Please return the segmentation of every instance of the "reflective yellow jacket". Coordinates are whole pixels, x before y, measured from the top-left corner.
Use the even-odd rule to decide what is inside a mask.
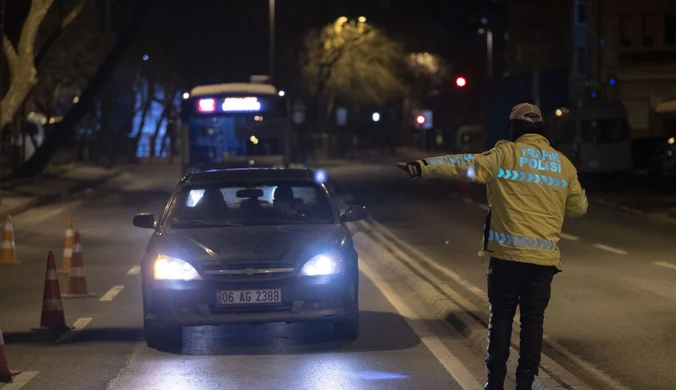
[[[537,134],[525,134],[513,142],[501,140],[490,150],[480,154],[447,155],[419,160],[423,178],[440,178],[461,179],[485,184],[487,188],[489,212],[485,225],[483,247],[479,255],[487,255],[500,259],[562,268],[562,261],[558,245],[564,217],[578,217],[586,214],[588,205],[585,191],[580,185],[575,167],[566,157],[552,147],[546,138]]]

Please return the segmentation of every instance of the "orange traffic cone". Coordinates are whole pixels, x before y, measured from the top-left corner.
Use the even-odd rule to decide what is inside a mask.
[[[68,290],[66,294],[63,294],[63,298],[83,298],[96,296],[96,294],[88,292],[83,259],[82,250],[81,252],[80,236],[79,232],[76,232],[74,238],[74,245],[72,257],[72,262],[69,275]]]
[[[65,233],[65,242],[64,246],[63,259],[61,267],[58,272],[61,274],[69,274],[71,266],[71,261],[73,250],[73,230],[72,221],[70,216],[67,221],[67,225]]]
[[[1,329],[0,332],[0,383],[5,383],[12,382],[12,377],[17,375],[21,372],[13,372],[15,373],[10,372],[4,346],[4,341]]]
[[[40,327],[32,329],[33,331],[58,330],[64,330],[69,329],[65,322],[63,307],[60,290],[59,282],[56,273],[56,267],[54,255],[51,250],[48,255],[44,289],[42,314],[41,315]]]
[[[0,258],[0,264],[18,264],[15,253],[15,247],[13,229],[12,217],[8,215],[6,222],[4,230],[2,246],[2,250]]]

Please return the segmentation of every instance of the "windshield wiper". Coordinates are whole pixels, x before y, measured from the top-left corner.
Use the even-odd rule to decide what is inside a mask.
[[[316,224],[316,221],[308,220],[290,220],[286,219],[266,218],[253,218],[251,219],[242,220],[242,223],[246,225],[299,225]]]
[[[182,228],[203,227],[237,227],[242,226],[242,224],[233,222],[217,222],[213,221],[193,220],[189,220],[187,221],[183,221],[170,224],[172,228]]]

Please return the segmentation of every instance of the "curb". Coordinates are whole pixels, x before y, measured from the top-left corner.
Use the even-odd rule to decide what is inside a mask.
[[[68,187],[65,191],[57,192],[51,194],[38,197],[22,205],[13,208],[0,214],[0,218],[3,219],[10,215],[15,216],[19,215],[31,209],[52,203],[56,203],[64,199],[68,196],[92,188],[97,187],[112,179],[121,175],[124,171],[114,170],[113,172],[103,177],[93,181],[77,182]]]
[[[608,201],[601,198],[594,198],[590,198],[591,203],[595,203],[614,210],[618,210],[638,216],[657,221],[670,224],[676,224],[676,218],[675,218],[647,213],[642,211],[618,204],[618,203]]]

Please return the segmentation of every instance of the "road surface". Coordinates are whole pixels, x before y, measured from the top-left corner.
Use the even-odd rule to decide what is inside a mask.
[[[633,389],[673,389],[676,382],[674,366],[676,307],[676,225],[664,224],[618,211],[610,210],[592,203],[588,215],[580,219],[566,221],[560,245],[564,261],[564,272],[555,277],[551,302],[546,314],[545,331],[550,342],[545,347],[545,352],[560,363],[582,375],[591,372]],[[405,179],[402,172],[396,170],[391,163],[350,164],[327,168],[328,176],[337,191],[348,203],[365,205],[370,209],[372,217],[397,237],[419,250],[434,263],[452,272],[463,280],[455,286],[484,311],[488,311],[485,293],[487,264],[477,257],[487,209],[485,202],[485,188],[474,184],[434,180],[425,181]]]
[[[355,343],[332,342],[330,327],[322,325],[285,325],[206,327],[185,329],[185,342],[180,350],[157,350],[148,348],[143,340],[141,290],[138,265],[150,233],[131,226],[132,215],[144,211],[159,213],[179,177],[178,171],[162,164],[136,167],[102,187],[64,203],[34,209],[14,219],[16,249],[21,265],[0,266],[0,327],[4,334],[6,352],[12,369],[22,371],[13,384],[0,384],[0,389],[94,390],[99,389],[479,389],[484,378],[483,355],[467,347],[465,340],[443,321],[438,319],[421,300],[369,257],[379,255],[371,248],[358,247],[362,264],[360,301],[362,334]],[[98,295],[91,298],[64,300],[66,321],[77,328],[55,340],[51,335],[30,331],[39,324],[47,253],[52,248],[60,265],[67,215],[72,217],[75,229],[80,230],[89,290]],[[60,276],[62,293],[67,288],[67,277]]]

